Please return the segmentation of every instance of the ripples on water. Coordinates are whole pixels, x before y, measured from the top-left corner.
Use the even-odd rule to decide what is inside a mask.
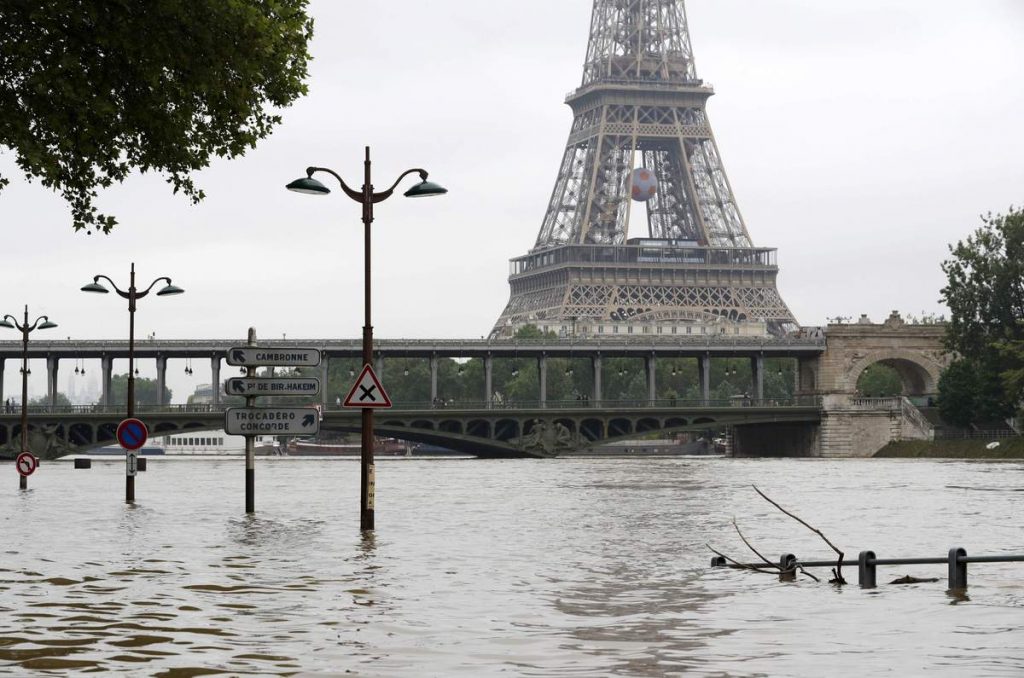
[[[19,493],[13,467],[4,472],[0,502],[0,674],[76,675],[90,672],[169,677],[206,675],[523,676],[805,676],[838,675],[1021,676],[1024,668],[1024,563],[971,565],[968,600],[947,596],[944,565],[878,569],[879,589],[858,589],[855,570],[844,572],[853,585],[839,589],[805,579],[786,584],[769,575],[710,568],[705,541],[745,561],[752,560],[730,525],[734,516],[748,538],[773,560],[786,551],[814,560],[832,556],[820,539],[774,509],[749,489],[751,482],[822,530],[850,556],[869,548],[882,557],[941,556],[958,544],[972,554],[1023,553],[1021,464],[883,460],[568,459],[548,461],[381,460],[378,466],[377,534],[361,537],[358,530],[358,463],[352,460],[259,459],[255,517],[245,517],[242,460],[150,459],[150,470],[138,476],[136,506],[123,505],[123,462],[97,462],[91,470],[73,470],[70,463],[48,462],[30,480],[30,491]],[[941,581],[899,587],[882,584],[906,573]]]

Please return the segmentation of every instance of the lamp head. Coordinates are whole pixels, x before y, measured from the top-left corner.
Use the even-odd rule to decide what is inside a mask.
[[[44,321],[36,329],[47,329],[56,328],[58,325],[55,323],[44,317]]]
[[[286,188],[291,191],[311,195],[325,195],[330,193],[330,190],[323,184],[317,180],[307,176],[293,181],[286,185]]]
[[[183,289],[169,283],[157,292],[157,296],[162,296],[175,295],[184,293]]]
[[[15,327],[10,321],[5,318],[4,319],[0,319],[0,327],[12,329],[15,329]]]
[[[108,291],[105,287],[97,282],[92,282],[82,287],[81,290],[85,292],[100,293],[106,294]]]
[[[412,198],[421,197],[427,197],[446,194],[448,192],[447,189],[435,183],[425,179],[404,192],[404,196]]]

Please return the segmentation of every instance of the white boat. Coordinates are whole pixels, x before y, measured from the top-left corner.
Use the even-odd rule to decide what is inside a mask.
[[[200,432],[181,432],[170,435],[160,436],[154,440],[154,444],[158,445],[164,449],[166,455],[243,455],[245,451],[245,436],[225,435],[222,431],[204,431]],[[281,452],[276,440],[269,436],[258,436],[255,441],[256,454],[263,455],[279,455]]]

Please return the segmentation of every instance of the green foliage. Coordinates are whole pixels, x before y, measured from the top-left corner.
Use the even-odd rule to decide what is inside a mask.
[[[941,294],[952,313],[945,340],[948,348],[957,353],[975,374],[973,388],[966,376],[958,375],[948,380],[945,392],[940,388],[940,395],[947,400],[961,404],[973,402],[973,421],[998,419],[1012,414],[1016,405],[1024,399],[1024,210],[1010,209],[1007,214],[982,217],[983,225],[965,240],[950,248],[952,256],[941,265],[948,280]]]
[[[135,399],[136,405],[157,405],[157,384],[156,380],[145,378],[136,377],[134,381]],[[128,374],[121,374],[111,376],[111,404],[115,406],[127,403],[127,388]],[[172,391],[165,386],[163,403],[171,403]]]
[[[902,379],[896,369],[881,363],[876,363],[871,365],[862,372],[857,381],[857,391],[863,396],[876,398],[897,396],[903,394],[903,386]]]
[[[55,397],[55,406],[60,407],[69,407],[73,405],[69,398],[62,392],[58,392]],[[41,406],[48,407],[50,404],[49,397],[44,395],[36,398],[29,399],[28,403],[30,407],[37,406]],[[20,406],[15,410],[20,413]]]
[[[964,356],[975,355],[999,342],[1024,340],[1024,210],[1011,210],[1005,215],[989,215],[983,218],[983,226],[965,240],[950,248],[952,257],[941,264],[948,283],[941,291],[943,299],[952,312],[946,339],[948,348]]]
[[[74,229],[110,231],[117,219],[98,212],[94,204],[98,190],[123,181],[133,169],[164,172],[175,193],[181,191],[195,203],[205,196],[190,179],[192,173],[208,166],[213,157],[238,157],[266,137],[281,118],[273,110],[287,106],[304,93],[312,20],[305,14],[307,0],[154,0],[140,3],[121,0],[53,0],[41,3],[17,0],[3,3],[0,24],[0,146],[12,149],[23,175],[59,192],[71,208]],[[0,189],[10,180],[0,176]]]
[[[942,420],[956,426],[967,428],[975,418],[976,401],[978,386],[976,366],[967,360],[959,359],[952,362],[941,375],[938,385],[939,391],[939,410]]]

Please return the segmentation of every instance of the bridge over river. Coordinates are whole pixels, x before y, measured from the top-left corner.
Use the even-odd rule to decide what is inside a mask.
[[[939,376],[949,360],[942,344],[944,325],[907,325],[896,312],[879,325],[864,319],[852,324],[840,324],[783,337],[754,337],[723,334],[660,334],[563,336],[533,340],[385,339],[374,342],[375,368],[386,382],[389,361],[419,359],[429,362],[430,400],[423,405],[404,403],[377,418],[379,435],[436,444],[490,456],[551,456],[561,451],[657,432],[726,429],[733,453],[755,455],[781,450],[805,456],[862,456],[872,453],[891,439],[929,437],[935,432],[908,397],[925,399],[935,393]],[[30,413],[30,429],[39,441],[32,449],[82,449],[110,443],[123,408],[110,400],[114,361],[128,359],[128,342],[115,340],[48,340],[31,341],[27,357],[46,360],[49,406]],[[221,367],[230,348],[246,343],[241,340],[159,340],[151,338],[135,342],[135,359],[155,361],[158,397],[162,398],[169,360],[209,359],[213,384],[221,384]],[[211,405],[196,408],[159,402],[155,408],[139,410],[154,434],[223,429],[221,392],[214,387]],[[98,360],[102,368],[102,395],[99,406],[62,411],[55,405],[61,361]],[[479,401],[455,403],[437,410],[439,360],[480,358],[484,376]],[[535,402],[498,403],[491,382],[496,360],[536,361],[539,387]],[[590,364],[592,392],[579,401],[560,402],[548,400],[547,369],[551,358],[581,359]],[[603,362],[607,358],[632,358],[643,362],[648,399],[641,401],[610,401],[602,386]],[[695,401],[657,400],[657,360],[682,358],[696,361],[701,397]],[[712,360],[750,360],[750,400],[746,404],[711,400],[710,366]],[[360,359],[360,340],[297,339],[260,341],[260,346],[284,349],[302,346],[321,350],[321,381],[326,384],[331,359]],[[878,400],[860,398],[855,388],[861,374],[875,364],[888,365],[900,375],[904,389],[900,397]],[[792,400],[767,400],[764,396],[765,359],[786,358],[796,361]],[[357,431],[357,412],[333,410],[329,391],[321,391],[325,430]],[[14,413],[0,414],[0,444],[10,448],[20,426]],[[0,343],[0,402],[5,362],[22,358],[21,342],[4,341]]]
[[[498,407],[484,401],[457,403],[438,408],[425,403],[377,413],[376,435],[411,441],[435,444],[483,457],[551,457],[563,452],[653,433],[718,430],[737,425],[818,424],[822,413],[818,398],[802,398],[784,401],[613,401],[599,405],[582,401],[517,403]],[[52,458],[115,443],[115,427],[124,417],[124,408],[100,406],[30,407],[30,446],[39,457]],[[145,421],[153,437],[224,429],[224,407],[219,405],[170,405],[137,408],[135,416]],[[359,409],[325,409],[322,416],[321,431],[356,432],[360,430]],[[11,454],[20,442],[20,413],[0,413],[0,442]]]

